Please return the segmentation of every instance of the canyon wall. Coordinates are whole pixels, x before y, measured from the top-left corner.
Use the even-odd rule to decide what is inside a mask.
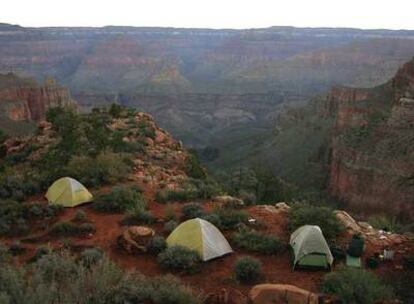
[[[392,77],[399,65],[408,60],[414,52],[414,31],[402,31],[277,27],[243,30],[229,30],[119,27],[85,28],[28,28],[0,24],[0,72],[13,71],[42,80],[47,76],[54,77],[60,83],[69,88],[81,106],[88,108],[115,101],[152,113],[161,124],[191,147],[219,146],[224,149],[222,143],[238,136],[242,142],[241,133],[251,134],[253,126],[268,126],[279,109],[280,104],[303,103],[316,94],[324,94],[332,85],[356,85],[371,86],[380,84]]]
[[[27,123],[35,123],[45,119],[48,108],[60,106],[67,106],[76,107],[76,102],[72,99],[68,89],[64,87],[57,85],[54,80],[49,79],[40,87],[33,82],[29,82],[20,81],[18,77],[12,74],[8,74],[0,76],[0,118],[1,116],[0,128],[6,129],[7,132],[20,131],[18,134],[24,135],[24,130],[18,130]],[[26,127],[29,128],[28,124]]]
[[[328,104],[336,118],[334,127],[331,150],[329,188],[332,195],[348,203],[350,207],[361,212],[381,212],[389,214],[414,215],[414,60],[403,66],[392,80],[381,86],[371,89],[333,88],[328,98]]]

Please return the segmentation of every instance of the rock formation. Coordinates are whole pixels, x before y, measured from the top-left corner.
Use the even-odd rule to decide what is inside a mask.
[[[414,59],[403,66],[392,80],[381,86],[372,89],[334,88],[331,92],[328,99],[329,107],[336,118],[335,123],[330,164],[330,172],[329,187],[332,194],[360,211],[375,211],[379,212],[410,215],[414,210],[414,189],[413,185],[414,167]]]
[[[1,86],[0,93],[0,103],[1,115],[6,117],[13,121],[33,121],[38,122],[44,119],[49,108],[59,106],[75,106],[75,103],[71,97],[68,89],[57,85],[54,81],[49,79],[41,86],[23,84],[15,82],[13,83],[9,82],[7,86],[5,85]],[[13,75],[9,75],[9,77],[16,77]]]

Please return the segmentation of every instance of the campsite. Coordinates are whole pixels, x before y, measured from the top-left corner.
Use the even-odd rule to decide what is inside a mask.
[[[335,28],[191,29],[122,26],[34,28],[0,23],[0,304],[372,304],[414,304],[414,58],[414,31],[366,30]]]
[[[187,286],[200,302],[220,304],[243,303],[250,301],[259,304],[289,295],[301,303],[307,303],[307,297],[327,302],[337,300],[335,287],[330,286],[327,277],[344,275],[344,282],[354,276],[368,276],[365,282],[383,290],[379,294],[377,289],[364,291],[364,299],[386,298],[391,296],[390,290],[376,277],[386,277],[406,271],[414,245],[407,236],[375,229],[367,223],[355,221],[348,213],[323,206],[301,202],[252,203],[225,193],[216,182],[209,179],[207,171],[171,135],[157,126],[150,115],[121,108],[117,112],[104,109],[94,113],[92,118],[88,115],[77,117],[85,122],[79,125],[77,132],[100,119],[107,119],[110,138],[105,144],[114,149],[129,149],[121,163],[116,160],[121,154],[101,152],[94,161],[86,156],[73,158],[81,164],[64,169],[65,175],[50,166],[44,167],[45,188],[41,186],[34,192],[27,192],[24,203],[9,201],[3,206],[2,220],[9,224],[3,228],[1,241],[6,255],[10,255],[17,267],[29,267],[55,258],[68,262],[72,259],[85,259],[87,267],[107,267],[107,257],[126,273],[137,272],[149,279],[172,275],[182,281],[174,292],[186,296]],[[28,150],[18,168],[24,172],[43,163],[49,151],[56,151],[59,162],[66,152],[58,145],[50,150],[60,132],[74,132],[72,128],[66,129],[66,116],[76,115],[57,110],[51,123],[44,123],[36,135],[25,142],[9,140],[6,165],[15,168],[10,156],[35,145],[41,148]],[[124,146],[112,140],[120,131],[128,134]],[[31,175],[27,175],[22,184],[36,182]],[[39,141],[48,142],[48,151],[38,145]],[[131,146],[135,141],[146,143],[139,147]],[[71,153],[83,153],[83,147],[79,147]],[[95,139],[89,139],[92,146],[96,144]],[[13,192],[9,192],[12,198],[17,195]]]

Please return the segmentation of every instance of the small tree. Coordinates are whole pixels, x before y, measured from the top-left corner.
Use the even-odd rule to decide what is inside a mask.
[[[332,210],[326,207],[312,206],[308,204],[294,204],[290,210],[289,215],[289,227],[291,232],[304,225],[316,225],[320,227],[324,235],[327,240],[333,240],[341,231],[342,227],[337,219],[333,213]]]
[[[366,304],[372,304],[381,301],[391,299],[393,295],[392,289],[383,283],[372,273],[358,269],[347,268],[325,275],[321,288],[323,292],[336,295],[345,303]]]
[[[164,251],[159,254],[157,259],[160,265],[166,269],[182,271],[189,272],[193,272],[197,270],[200,264],[201,260],[200,256],[196,251],[188,249],[188,248],[180,246],[171,246]]]
[[[262,266],[261,262],[257,259],[253,258],[254,257],[244,256],[246,257],[242,257],[237,260],[234,266],[234,270],[235,276],[238,281],[242,283],[252,283],[258,280],[262,274]]]

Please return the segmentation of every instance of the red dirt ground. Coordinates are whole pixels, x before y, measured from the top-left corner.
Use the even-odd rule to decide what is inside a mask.
[[[176,274],[185,282],[194,288],[204,293],[217,292],[224,288],[236,288],[246,295],[252,285],[239,285],[232,277],[234,261],[242,255],[256,256],[262,262],[264,275],[261,281],[263,283],[277,283],[292,284],[316,292],[323,276],[328,272],[324,271],[292,271],[289,253],[287,252],[279,255],[271,256],[253,254],[232,248],[235,250],[233,254],[204,263],[201,267],[201,271],[195,274]],[[156,261],[156,257],[149,254],[129,254],[121,249],[117,248],[116,239],[122,232],[123,228],[119,222],[123,219],[123,214],[110,214],[98,213],[92,209],[90,204],[65,210],[58,220],[71,220],[79,209],[86,212],[88,219],[96,226],[96,232],[89,236],[80,238],[74,237],[70,238],[73,246],[96,246],[102,248],[118,265],[127,270],[136,270],[148,276],[168,273],[159,267]],[[246,209],[250,216],[257,219],[259,224],[257,228],[264,232],[276,235],[287,243],[289,235],[287,231],[287,216],[282,214],[272,214],[259,207],[250,207]],[[163,225],[162,221],[166,206],[152,201],[154,191],[147,190],[145,194],[150,202],[149,209],[159,221],[151,227],[155,229],[157,233],[166,236],[162,231]],[[30,258],[38,246],[49,243],[52,247],[57,248],[62,246],[62,240],[45,234],[34,243],[26,244],[29,250],[20,257],[20,263]],[[178,215],[182,204],[176,203],[171,205]],[[393,268],[393,265],[381,267],[380,273]],[[213,203],[207,202],[204,205],[207,210],[213,209]],[[9,244],[16,239],[6,239]],[[225,235],[229,237],[232,233],[226,231]],[[40,201],[39,196],[35,200]]]

